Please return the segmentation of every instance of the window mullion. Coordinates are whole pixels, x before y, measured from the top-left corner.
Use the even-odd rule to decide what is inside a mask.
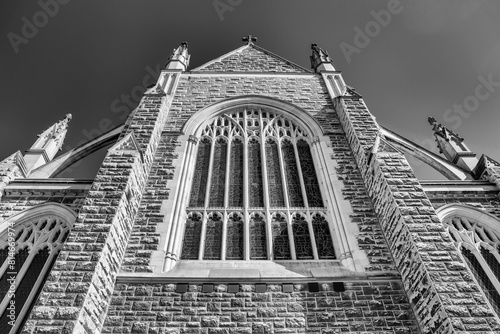
[[[308,225],[309,232],[310,236],[314,259],[317,260],[319,259],[317,248],[314,236],[314,231],[312,225],[311,219],[311,215],[309,209],[307,194],[305,188],[305,184],[303,178],[301,166],[297,147],[297,143],[296,138],[292,143],[294,150],[299,177],[304,205],[306,209],[306,213],[305,214]]]
[[[278,158],[281,172],[284,201],[286,208],[288,239],[289,240],[291,259],[296,261],[295,244],[293,238],[291,221],[290,204],[288,196],[288,186],[286,176],[284,163],[283,158],[282,147],[280,137],[277,141],[278,151]],[[273,249],[273,245],[271,243],[271,249]],[[272,239],[272,234],[270,236]]]
[[[288,238],[290,246],[290,251],[291,259],[293,260],[297,260],[297,258],[295,248],[295,242],[293,234],[293,222],[292,215],[289,209],[287,209],[287,228]]]
[[[250,240],[249,215],[248,209],[249,201],[249,197],[248,199],[249,192],[248,175],[249,177],[248,168],[248,142],[249,138],[247,132],[247,110],[245,109],[243,113],[243,145],[243,205],[244,223],[243,227],[244,239],[244,260],[250,260]]]
[[[228,139],[226,157],[226,171],[225,178],[224,199],[224,208],[227,208],[229,204],[229,198],[230,174],[231,172],[230,167],[231,169],[230,162],[230,158],[232,143],[232,138],[233,137],[228,134]]]
[[[281,143],[282,144],[281,140],[278,139],[277,143],[278,145],[278,154],[280,169],[282,180],[282,185],[284,200],[285,205],[287,209],[288,210],[289,210],[290,204],[288,196],[288,187],[283,158],[282,147]]]
[[[223,222],[222,231],[221,260],[226,260],[227,234],[227,224],[228,214],[227,209],[228,205],[230,174],[230,160],[232,137],[229,132],[231,130],[228,130],[228,138],[226,156],[226,172],[225,176],[224,199],[224,203]]]
[[[203,260],[204,250],[205,246],[206,232],[207,227],[208,213],[206,209],[206,208],[203,210],[202,225],[200,240],[200,246],[199,251],[198,260]]]
[[[266,146],[266,137],[264,133],[264,126],[262,118],[262,111],[259,115],[260,126],[261,148],[261,158],[262,174],[262,178],[265,214],[266,220],[265,228],[266,232],[267,256],[268,259],[271,259],[272,241],[271,217],[270,212],[270,198],[268,182],[267,165],[265,144]]]
[[[223,217],[222,224],[222,231],[221,250],[221,260],[226,260],[226,256],[227,236],[227,225],[228,215],[226,210],[225,209],[222,213]]]

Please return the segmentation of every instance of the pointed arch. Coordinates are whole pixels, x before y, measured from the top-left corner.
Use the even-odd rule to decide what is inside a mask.
[[[76,219],[76,213],[62,204],[54,203],[45,203],[26,210],[0,223],[0,288],[0,332],[14,334],[21,329],[31,310],[70,231]],[[16,318],[11,318],[13,311]],[[16,305],[13,310],[11,305]],[[10,324],[14,320],[14,325]]]
[[[166,258],[163,269],[169,272],[178,260],[264,260],[279,261],[286,260],[299,261],[337,260],[351,270],[358,270],[352,257],[347,256],[340,258],[335,254],[352,254],[358,247],[354,239],[347,235],[348,223],[347,216],[341,209],[334,184],[329,181],[333,171],[328,162],[331,156],[330,139],[316,119],[307,111],[297,106],[274,98],[252,95],[248,95],[217,102],[198,111],[189,118],[181,130],[186,139],[178,183],[172,203],[173,209],[170,215],[165,246]],[[212,204],[211,184],[222,168],[214,168],[214,162],[226,164],[224,197]],[[219,137],[228,140],[226,158],[214,159],[214,154],[204,155]],[[222,224],[217,226],[209,221],[211,212],[221,212]],[[207,241],[217,246],[217,258],[211,255],[207,258]],[[235,212],[242,214],[242,227],[231,222],[229,218]],[[195,212],[201,213],[196,225],[191,218]],[[194,203],[193,186],[201,201]],[[298,213],[302,214],[303,222],[291,217]],[[206,181],[200,187],[198,179],[207,177]],[[210,145],[203,144],[203,140],[210,140]],[[239,173],[234,173],[234,166],[238,166]],[[284,221],[277,221],[277,212]],[[358,264],[366,260],[360,257]],[[243,242],[239,237],[243,232]],[[257,199],[251,202],[250,197]]]
[[[459,251],[470,272],[477,282],[482,292],[491,305],[496,314],[500,317],[500,219],[482,210],[472,207],[460,204],[448,204],[436,210],[438,216],[447,228],[449,234]]]
[[[184,125],[182,129],[183,133],[197,136],[215,116],[222,114],[233,108],[242,107],[255,107],[275,109],[276,111],[297,124],[307,131],[311,138],[320,134],[324,134],[324,130],[316,120],[305,110],[295,105],[278,99],[256,95],[245,95],[220,101],[206,107],[193,114]]]

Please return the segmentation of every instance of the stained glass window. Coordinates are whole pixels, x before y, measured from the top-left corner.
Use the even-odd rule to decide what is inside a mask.
[[[228,216],[227,226],[226,257],[227,260],[243,260],[243,219],[241,214],[233,213]]]
[[[243,207],[243,143],[239,138],[235,138],[232,142],[231,146],[230,159],[230,163],[229,196],[229,207]]]
[[[9,243],[7,233],[0,238],[0,258],[5,262],[0,265],[1,270],[0,287],[0,305],[5,305],[0,310],[0,333],[15,333],[19,332],[43,285],[70,230],[70,225],[66,222],[52,216],[40,218],[34,221],[28,221],[15,226],[15,237],[16,243],[15,250],[10,254],[5,254],[6,247]],[[6,309],[11,298],[15,298],[15,307],[14,311]],[[15,319],[9,318],[10,312],[15,312]],[[13,258],[4,255],[11,255],[15,253]],[[15,291],[15,297],[9,293]],[[13,276],[18,282],[12,281]]]
[[[21,269],[25,261],[29,255],[29,248],[25,247],[17,252],[14,257],[14,267],[12,271],[10,267],[9,270],[4,273],[0,279],[0,302],[4,298],[8,291],[11,284],[8,282],[9,276],[8,272],[13,272],[17,274]]]
[[[19,313],[28,299],[33,287],[38,279],[47,260],[49,258],[50,252],[48,247],[39,250],[31,262],[26,272],[18,286],[15,292],[15,301],[16,309],[15,307],[16,318],[19,318]],[[12,326],[7,323],[11,320],[7,317],[10,312],[6,310],[0,318],[0,328],[2,333],[8,333]]]
[[[283,160],[286,178],[287,186],[288,193],[289,203],[291,207],[302,207],[304,206],[302,197],[302,193],[298,171],[296,161],[295,153],[293,145],[289,140],[284,140],[282,143],[282,148]]]
[[[182,255],[182,259],[198,259],[199,255],[199,250],[201,234],[202,226],[202,218],[200,214],[196,213],[189,214],[186,222],[185,231],[185,235],[183,244]]]
[[[323,201],[310,144],[311,136],[294,122],[273,111],[255,107],[235,109],[217,116],[196,134],[201,138],[195,149],[194,170],[191,185],[187,218],[181,259],[198,259],[201,253],[203,260],[220,260],[225,253],[225,260],[262,260],[266,259],[283,260],[304,260],[321,259],[336,259],[326,211]],[[245,254],[244,245],[248,245],[249,254]],[[285,219],[294,216],[291,223]],[[201,251],[200,244],[205,246]]]
[[[303,140],[298,140],[297,147],[301,168],[303,178],[309,207],[323,207],[323,203],[321,195],[313,161],[308,143]]]
[[[319,259],[335,259],[335,253],[331,237],[329,226],[324,216],[317,213],[312,216],[312,223]]]
[[[481,254],[490,268],[490,269],[497,279],[498,280],[500,281],[500,265],[494,254],[493,254],[487,249],[481,246],[480,250]]]
[[[262,215],[257,213],[253,213],[251,217],[250,222],[250,259],[255,260],[263,260],[267,259],[266,225],[264,219]]]
[[[283,190],[281,172],[279,158],[278,146],[275,140],[269,138],[266,142],[266,158],[267,170],[269,193],[270,207],[274,208],[277,207],[284,207],[285,205],[283,194]]]
[[[287,260],[291,259],[290,247],[288,233],[288,225],[283,214],[277,213],[273,218],[271,226],[272,226],[273,247],[274,259],[277,260]]]
[[[250,207],[263,207],[262,176],[261,155],[260,142],[254,138],[249,140],[248,147],[248,152],[249,188],[248,194]]]
[[[211,182],[210,199],[210,207],[220,207],[224,206],[225,177],[226,171],[227,148],[227,144],[225,140],[221,138],[216,140],[214,148],[214,162],[212,172]]]
[[[210,213],[206,225],[205,247],[204,251],[204,255],[203,259],[208,260],[221,260],[222,232],[222,218],[220,213]]]
[[[198,150],[194,173],[193,172],[193,177],[191,189],[190,204],[191,207],[200,207],[204,206],[205,198],[206,188],[208,177],[209,166],[211,150],[211,141],[207,138],[203,138],[198,145]]]
[[[455,242],[463,245],[460,248],[461,252],[470,271],[476,279],[480,286],[496,313],[500,316],[500,289],[496,288],[500,285],[500,264],[497,260],[500,256],[496,247],[500,238],[500,233],[488,228],[480,223],[462,216],[448,218],[445,222],[448,226],[449,232]]]
[[[307,220],[306,222],[305,217],[299,214],[295,214],[293,217],[293,223],[292,223],[295,248],[296,255],[298,260],[309,259],[313,259],[313,252],[312,248],[310,235]]]
[[[476,257],[469,249],[462,248],[462,254],[466,260],[468,265],[482,289],[490,301],[497,314],[500,315],[500,295],[486,273]]]

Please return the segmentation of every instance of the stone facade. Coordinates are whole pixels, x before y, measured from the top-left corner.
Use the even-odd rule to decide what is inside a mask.
[[[306,283],[286,284],[202,284],[186,284],[186,292],[178,292],[180,286],[176,284],[164,284],[118,283],[115,288],[102,333],[123,333],[125,327],[135,333],[220,333],[224,334],[265,333],[336,333],[344,332],[397,333],[419,333],[401,283],[397,281],[385,281],[340,283],[340,289],[333,283],[320,282],[312,286]]]
[[[373,333],[384,334],[500,332],[500,323],[437,215],[436,209],[448,203],[465,203],[499,217],[498,190],[495,179],[497,164],[486,164],[488,181],[454,182],[452,190],[418,180],[404,156],[381,133],[380,128],[361,97],[352,88],[343,86],[340,75],[331,64],[317,66],[323,73],[313,73],[253,44],[251,38],[249,44],[190,71],[184,69],[189,59],[186,42],[175,52],[155,87],[148,90],[128,120],[115,145],[110,148],[93,182],[58,179],[30,179],[19,151],[0,163],[0,219],[7,220],[40,204],[50,202],[60,203],[77,213],[78,217],[23,328],[21,333],[191,333],[210,334],[257,333]],[[311,140],[321,174],[328,210],[335,219],[333,231],[338,258],[328,261],[264,261],[260,262],[244,261],[181,261],[172,245],[181,242],[183,226],[175,223],[186,207],[178,207],[185,196],[187,161],[197,140],[189,131],[191,124],[207,120],[237,104],[242,105],[265,105],[304,119],[319,130]],[[478,190],[466,190],[479,182],[484,186]],[[195,264],[204,270],[185,270]]]

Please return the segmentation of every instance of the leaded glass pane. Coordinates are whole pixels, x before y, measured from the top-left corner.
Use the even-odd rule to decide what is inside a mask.
[[[500,296],[498,292],[484,270],[474,254],[468,249],[462,247],[461,251],[468,265],[479,284],[492,305],[496,313],[500,316]]]
[[[283,161],[286,178],[287,188],[288,192],[289,204],[292,207],[303,207],[304,205],[302,195],[301,188],[295,155],[293,144],[287,140],[282,141],[282,149]]]
[[[2,266],[4,262],[8,257],[8,247],[3,248],[5,249],[0,250],[0,267]]]
[[[230,165],[229,186],[228,199],[229,207],[243,207],[243,144],[240,139],[237,138],[232,141],[231,145],[230,160]]]
[[[315,240],[318,253],[319,259],[335,259],[335,254],[331,236],[328,223],[325,218],[319,214],[315,214],[312,218],[312,225],[315,237]]]
[[[189,214],[186,222],[184,240],[182,250],[182,259],[189,259],[194,260],[198,259],[202,226],[202,218],[200,214],[196,213]]]
[[[261,151],[260,142],[257,140],[252,138],[248,143],[248,188],[249,207],[263,207],[263,197],[262,174],[261,155]]]
[[[498,280],[500,281],[500,265],[496,258],[494,254],[491,253],[488,249],[481,247],[480,250],[483,257],[493,273],[497,279]]]
[[[229,215],[227,225],[226,251],[226,260],[243,260],[243,220],[241,216],[235,213]]]
[[[208,218],[206,225],[205,246],[203,260],[221,260],[222,234],[222,216],[218,213],[211,213]]]
[[[273,244],[274,260],[287,260],[291,259],[291,255],[288,234],[288,228],[287,223],[283,215],[278,213],[274,217],[271,225],[272,229]]]
[[[295,247],[296,256],[298,260],[313,259],[313,253],[309,231],[308,224],[304,217],[298,213],[293,216],[293,221],[292,225]]]
[[[15,311],[16,319],[22,321],[19,317],[19,312],[21,311],[38,279],[45,264],[50,254],[49,248],[46,247],[37,251],[39,252],[35,255],[15,292]],[[6,316],[11,313],[7,309],[0,318],[0,333],[8,333],[12,327],[7,323],[11,320]]]
[[[7,272],[13,272],[17,276],[29,254],[29,248],[25,247],[17,252],[14,257],[13,267],[8,266],[6,271],[0,279],[0,301],[3,300],[9,289],[10,285],[8,281],[11,275]]]
[[[200,207],[204,206],[205,200],[206,186],[207,184],[209,167],[211,150],[211,142],[208,138],[204,138],[199,142],[195,169],[193,175],[191,190],[190,201],[190,207]]]
[[[273,140],[269,139],[266,143],[265,150],[266,148],[266,161],[268,182],[270,207],[283,207],[285,206],[283,194],[283,190],[281,172],[280,168],[278,147],[277,143]]]
[[[297,143],[297,147],[305,189],[309,207],[323,207],[323,203],[316,174],[313,160],[311,155],[310,148],[307,142],[303,140],[299,140]]]
[[[263,260],[267,259],[267,252],[266,229],[266,225],[263,217],[258,214],[253,214],[250,220],[250,258],[253,260]]]
[[[210,206],[215,207],[220,207],[224,206],[225,177],[226,173],[227,148],[227,144],[225,140],[220,137],[215,143],[214,148],[213,165],[212,169],[210,199]]]

